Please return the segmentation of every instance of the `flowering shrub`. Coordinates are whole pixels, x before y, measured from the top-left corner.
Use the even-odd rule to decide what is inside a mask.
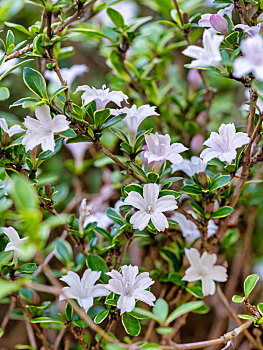
[[[0,70],[1,132],[0,155],[0,299],[1,307],[0,339],[1,349],[104,349],[108,350],[139,349],[217,349],[222,348],[263,349],[262,341],[263,305],[259,277],[263,277],[261,231],[263,152],[262,144],[263,48],[262,28],[263,16],[263,1],[252,0],[178,1],[43,0],[19,1],[0,1],[1,41]]]

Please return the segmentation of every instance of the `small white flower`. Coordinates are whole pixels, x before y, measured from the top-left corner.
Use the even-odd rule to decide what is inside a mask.
[[[215,281],[221,282],[225,282],[227,279],[227,271],[223,266],[215,265],[217,258],[216,254],[209,254],[205,251],[200,258],[200,252],[194,248],[189,249],[185,249],[185,253],[191,265],[186,271],[183,280],[190,282],[201,280],[202,282],[202,290],[204,296],[211,295],[215,293]]]
[[[139,300],[151,306],[153,306],[156,299],[154,295],[150,292],[145,290],[151,286],[154,282],[149,276],[149,272],[144,272],[138,275],[138,267],[130,265],[124,265],[122,268],[122,274],[121,274],[115,270],[107,273],[111,278],[108,285],[105,286],[114,293],[120,295],[120,296],[117,302],[117,308],[121,310],[120,315],[126,312],[130,312],[134,309],[136,300]]]
[[[112,222],[108,216],[103,212],[97,212],[94,214],[92,214],[87,217],[85,221],[84,227],[90,223],[95,222],[97,222],[98,226],[104,229],[107,229],[112,223]]]
[[[235,125],[232,123],[229,124],[222,124],[219,129],[219,133],[212,132],[208,140],[204,142],[204,145],[210,147],[204,150],[203,150],[200,156],[206,163],[213,158],[217,158],[221,161],[225,161],[230,164],[237,156],[236,148],[237,149],[246,144],[249,143],[250,138],[248,137],[247,133],[240,132],[236,132]]]
[[[81,169],[83,164],[84,157],[87,150],[92,144],[92,142],[81,142],[77,143],[65,143],[66,147],[69,149],[73,156],[75,163],[75,165],[77,169]]]
[[[69,86],[73,83],[76,78],[82,75],[87,72],[88,72],[88,68],[85,64],[81,64],[79,65],[74,65],[69,68],[61,68],[60,71],[63,78],[66,81]],[[45,73],[45,78],[46,78],[53,83],[59,86],[61,85],[61,83],[55,71],[46,70]]]
[[[143,188],[143,197],[137,192],[133,191],[128,194],[124,201],[125,204],[131,205],[140,210],[131,216],[130,222],[133,226],[134,230],[135,229],[143,230],[148,224],[150,220],[158,231],[163,231],[170,226],[167,219],[163,212],[169,211],[173,210],[177,208],[177,203],[173,195],[167,195],[162,197],[158,199],[159,191],[159,185],[151,183],[149,184],[145,184]]]
[[[0,118],[0,126],[4,132],[8,134],[11,137],[16,134],[20,133],[25,132],[25,130],[21,128],[21,126],[17,124],[14,125],[9,128],[8,127],[6,120],[4,118]]]
[[[20,252],[21,247],[24,243],[24,242],[28,240],[28,237],[25,237],[21,239],[20,238],[17,232],[13,227],[9,226],[10,227],[3,227],[2,229],[5,235],[9,238],[10,242],[6,245],[5,250],[6,251],[14,251],[13,262],[17,262]]]
[[[35,111],[36,119],[29,117],[29,116],[25,118],[24,125],[28,130],[21,143],[26,147],[26,151],[31,150],[38,145],[41,145],[43,151],[50,151],[54,152],[55,142],[54,138],[54,134],[67,130],[69,127],[70,122],[66,120],[66,115],[57,115],[52,119],[50,112],[50,107],[46,105],[36,107]]]
[[[191,244],[192,243],[198,238],[200,237],[200,232],[197,227],[195,223],[193,221],[189,220],[182,214],[178,212],[176,212],[172,215],[171,219],[177,222],[181,230],[183,235],[186,239],[187,243]],[[209,220],[207,229],[208,233],[208,237],[212,236],[217,230],[218,226],[215,224],[213,220]],[[190,210],[186,211],[193,216],[195,218],[197,217],[196,216],[194,212]]]
[[[179,143],[170,144],[171,140],[169,134],[163,135],[159,135],[157,132],[154,134],[145,135],[146,144],[148,149],[144,152],[144,156],[148,161],[148,163],[154,163],[153,166],[158,170],[165,161],[169,161],[175,164],[181,164],[183,161],[183,157],[179,154],[181,153],[187,150],[187,149],[183,144]]]
[[[260,23],[255,26],[251,26],[243,24],[239,24],[234,26],[234,29],[241,29],[246,33],[251,36],[258,35],[260,34],[262,27],[262,23]]]
[[[213,35],[209,30],[205,30],[203,34],[203,48],[195,45],[191,45],[181,52],[185,55],[195,59],[191,62],[190,67],[197,68],[199,67],[218,66],[222,59],[219,48],[221,44],[225,37],[221,35]]]
[[[171,167],[173,172],[179,171],[179,170],[184,172],[185,173],[190,177],[193,177],[194,174],[197,174],[201,172],[205,172],[207,164],[200,158],[195,156],[191,157],[191,160],[184,160],[183,163],[179,164],[180,165],[174,164],[172,164]]]
[[[225,18],[224,19],[224,15],[227,15],[231,20],[232,18],[232,14],[234,7],[234,5],[231,5],[227,7],[219,10],[216,15],[214,14],[209,13],[201,15],[201,19],[199,20],[198,25],[200,27],[211,28],[209,29],[211,33],[222,32],[222,33],[224,32],[220,30],[221,29],[214,26],[215,21],[214,23],[213,19],[218,19],[222,21],[224,30],[225,28],[225,21],[226,23],[226,30],[227,28],[227,22]]]
[[[81,279],[75,272],[70,271],[64,276],[59,279],[68,284],[68,287],[62,288],[62,293],[59,298],[59,300],[64,300],[68,298],[71,299],[76,299],[81,307],[83,307],[86,313],[93,304],[93,298],[98,297],[106,296],[109,294],[109,290],[107,289],[106,285],[100,284],[95,285],[96,281],[100,278],[101,272],[93,271],[91,269],[87,269],[84,273]]]
[[[136,105],[132,105],[132,107],[131,108],[125,107],[121,109],[112,109],[110,114],[115,115],[126,114],[126,116],[123,120],[123,121],[127,126],[129,130],[131,138],[131,144],[134,145],[136,134],[139,126],[145,118],[155,115],[159,115],[155,110],[156,106],[151,106],[147,104],[147,105],[140,106],[138,109]]]
[[[84,86],[80,86],[76,89],[75,93],[79,91],[84,91],[84,92],[81,97],[83,101],[83,104],[86,105],[93,101],[95,101],[97,110],[105,109],[105,108],[109,102],[113,102],[120,107],[121,107],[121,103],[123,100],[127,103],[128,96],[123,93],[124,92],[118,91],[112,91],[104,85],[103,84],[102,89],[97,89],[93,87],[91,88],[87,85],[82,85]]]
[[[237,77],[241,77],[249,73],[253,73],[256,78],[263,81],[263,38],[259,35],[253,35],[255,36],[248,37],[242,41],[240,46],[243,56],[236,58],[233,65],[234,71],[234,75]]]
[[[81,202],[79,209],[79,231],[82,235],[83,234],[83,230],[85,223],[86,218],[89,216],[92,208],[92,206],[87,204],[87,200],[85,197]]]

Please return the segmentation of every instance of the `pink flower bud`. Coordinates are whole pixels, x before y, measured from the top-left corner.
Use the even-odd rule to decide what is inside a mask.
[[[199,126],[203,127],[206,126],[207,118],[207,113],[208,112],[204,111],[202,112],[198,115],[196,120]]]
[[[212,26],[216,31],[221,33],[226,36],[227,35],[229,34],[228,27],[228,23],[226,19],[222,16],[218,14],[214,14],[210,16],[210,22]]]
[[[187,79],[190,85],[190,88],[194,89],[192,90],[197,90],[197,89],[202,82],[202,81],[201,77],[197,69],[191,69],[188,74]]]
[[[192,138],[192,139],[190,143],[190,148],[194,154],[199,154],[203,147],[204,140],[204,136],[200,134],[196,135]]]

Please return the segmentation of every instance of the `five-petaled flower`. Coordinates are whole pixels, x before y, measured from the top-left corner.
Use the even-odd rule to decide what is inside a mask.
[[[5,250],[6,251],[14,251],[13,260],[15,262],[17,262],[20,252],[21,247],[28,239],[28,237],[25,237],[21,239],[20,238],[17,232],[13,227],[9,226],[10,227],[3,227],[2,229],[4,234],[9,238],[10,242],[6,245]]]
[[[204,150],[203,150],[200,156],[206,163],[213,158],[217,158],[221,161],[225,161],[230,164],[232,160],[236,158],[237,154],[236,150],[246,144],[248,144],[250,139],[246,133],[240,132],[236,132],[235,125],[232,123],[228,124],[222,124],[219,129],[219,133],[212,132],[208,140],[204,141],[204,145],[210,147]]]
[[[138,267],[130,265],[124,265],[121,271],[121,275],[118,271],[114,270],[107,273],[111,278],[106,286],[109,290],[116,294],[120,295],[120,296],[117,302],[117,308],[121,310],[120,315],[126,312],[130,312],[134,309],[136,300],[139,300],[151,306],[153,306],[156,299],[154,295],[149,291],[144,290],[148,288],[155,282],[149,277],[149,272],[143,272],[138,275]]]
[[[123,120],[123,121],[127,126],[129,130],[130,134],[131,144],[134,145],[136,134],[139,126],[145,118],[155,115],[160,115],[155,111],[156,107],[155,106],[151,106],[147,104],[147,105],[140,106],[139,109],[136,105],[132,105],[132,107],[131,108],[125,107],[121,109],[112,109],[110,114],[115,115],[126,114],[126,116]]]
[[[190,282],[201,280],[202,282],[202,290],[204,296],[211,295],[215,293],[215,281],[221,282],[225,282],[227,279],[227,272],[225,267],[219,265],[215,265],[217,258],[216,254],[209,254],[205,251],[200,258],[200,252],[194,248],[189,249],[185,249],[185,253],[191,265],[186,271],[183,280]]]
[[[253,35],[255,36],[248,37],[242,41],[240,46],[243,56],[236,58],[233,65],[234,71],[234,75],[237,77],[241,77],[249,73],[253,73],[256,78],[262,81],[263,79],[263,38],[259,35]]]
[[[84,273],[81,279],[80,279],[79,275],[74,272],[70,271],[64,276],[59,279],[69,285],[66,287],[62,288],[62,292],[60,295],[59,300],[72,299],[76,299],[81,307],[87,312],[93,304],[93,298],[105,296],[109,295],[109,291],[106,287],[106,285],[100,284],[95,284],[99,278],[102,272],[92,271],[91,269],[87,269]]]
[[[22,143],[25,147],[26,151],[31,150],[38,145],[41,145],[43,151],[50,151],[54,152],[55,145],[54,134],[57,133],[62,132],[68,129],[70,122],[66,120],[66,115],[57,115],[52,119],[50,112],[50,107],[46,105],[40,106],[36,107],[35,114],[37,119],[32,118],[28,116],[25,119],[24,124],[27,129],[27,132],[22,141]]]
[[[91,89],[91,87],[87,85],[82,85],[84,86],[80,86],[76,89],[75,93],[79,91],[84,91],[84,92],[81,97],[83,101],[83,104],[86,105],[93,101],[97,102],[96,103],[96,109],[98,110],[105,109],[105,108],[109,102],[113,102],[120,107],[121,107],[121,102],[124,101],[127,103],[128,96],[123,93],[124,92],[118,91],[112,91],[104,85],[103,84],[102,89],[97,89],[93,87]]]
[[[135,229],[143,230],[148,224],[150,219],[157,230],[158,231],[163,231],[169,227],[168,221],[166,217],[163,213],[164,212],[173,210],[177,208],[177,203],[173,195],[167,195],[162,197],[158,199],[159,191],[159,185],[151,183],[149,184],[145,184],[143,188],[143,197],[138,192],[132,191],[127,196],[124,201],[125,204],[131,205],[140,210],[131,216],[130,222],[133,226],[134,230]]]
[[[148,160],[148,163],[153,165],[154,169],[158,171],[161,167],[163,163],[167,160],[175,164],[179,164],[183,162],[183,157],[179,154],[181,153],[187,150],[187,149],[184,145],[180,143],[176,143],[170,144],[171,140],[169,134],[163,135],[159,135],[157,132],[154,134],[145,135],[145,140],[147,145],[147,149],[144,153],[144,157]]]
[[[6,133],[11,137],[16,134],[20,133],[25,132],[25,130],[21,128],[21,126],[17,124],[14,125],[9,128],[8,127],[6,120],[4,118],[0,118],[0,126],[5,133]]]
[[[218,66],[222,59],[219,48],[221,44],[224,39],[224,35],[217,35],[213,34],[208,30],[206,29],[203,34],[203,48],[195,45],[191,45],[181,52],[185,55],[195,59],[190,63],[190,67],[196,68],[201,67],[215,66],[216,67]]]

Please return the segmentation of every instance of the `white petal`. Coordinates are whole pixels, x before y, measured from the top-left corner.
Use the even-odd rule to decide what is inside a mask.
[[[130,218],[130,223],[132,224],[134,229],[139,229],[140,231],[144,229],[148,224],[150,220],[151,216],[151,215],[146,213],[145,211],[141,210],[139,210],[139,211],[132,215],[131,220]]]
[[[153,306],[156,299],[156,297],[151,292],[140,289],[136,289],[134,293],[133,294],[134,298],[143,302],[151,306]]]
[[[145,209],[145,201],[141,195],[137,192],[133,191],[128,194],[129,195],[125,198],[124,203],[130,205],[138,209]]]
[[[126,312],[132,312],[135,307],[135,298],[133,297],[125,296],[121,295],[117,302],[117,308],[121,310],[120,315],[121,315]]]
[[[159,186],[155,183],[151,183],[149,184],[145,184],[143,188],[143,196],[147,207],[150,206],[151,206],[153,209],[155,205],[159,194]]]
[[[165,215],[161,212],[156,211],[152,214],[151,215],[151,220],[153,224],[157,230],[157,231],[162,232],[167,228],[169,227],[169,224],[167,219]]]
[[[170,195],[166,195],[158,199],[155,208],[155,210],[163,212],[168,211],[174,210],[174,209],[178,208],[177,203],[174,196]]]

